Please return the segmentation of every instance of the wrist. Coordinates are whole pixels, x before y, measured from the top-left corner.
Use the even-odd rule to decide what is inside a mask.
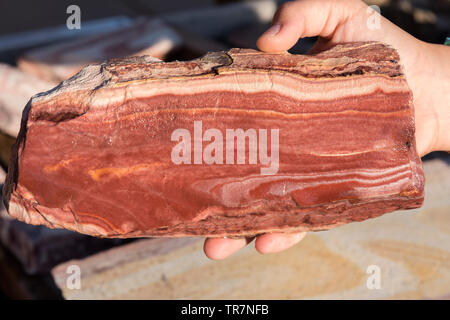
[[[421,156],[433,151],[441,150],[450,151],[450,74],[448,70],[450,70],[450,48],[443,45],[430,44],[419,41],[417,49],[418,53],[414,63],[409,65],[409,83],[414,96],[417,150]]]
[[[431,151],[450,151],[450,47],[448,46],[433,44],[426,44],[431,55],[428,57],[430,66],[429,74],[430,84],[426,87],[429,91],[427,95],[429,102],[428,108],[433,108],[435,116],[434,123],[435,138],[431,146]]]

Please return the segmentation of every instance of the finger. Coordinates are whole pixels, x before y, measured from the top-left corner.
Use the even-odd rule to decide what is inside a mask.
[[[338,26],[354,14],[366,6],[362,1],[345,1],[323,0],[301,0],[299,1],[285,3],[279,7],[274,17],[272,27],[263,34],[257,41],[257,45],[260,50],[267,52],[281,52],[289,49],[302,37],[307,37],[318,36],[330,39]]]
[[[299,242],[306,236],[306,232],[302,232],[300,233],[268,233],[260,236],[256,239],[255,244],[255,248],[262,254],[279,252],[287,249],[291,247]]]
[[[215,260],[219,260],[224,259],[244,247],[254,239],[252,238],[241,238],[237,239],[225,238],[207,238],[204,243],[204,251],[206,256],[211,259]]]

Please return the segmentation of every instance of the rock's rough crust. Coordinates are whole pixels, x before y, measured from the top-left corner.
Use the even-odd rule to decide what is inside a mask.
[[[314,56],[261,53],[253,50],[233,49],[228,52],[211,53],[199,60],[165,63],[146,57],[117,60],[88,67],[53,90],[33,97],[27,106],[4,190],[4,200],[11,216],[29,223],[69,229],[102,237],[179,236],[242,236],[274,231],[324,230],[343,224],[378,216],[389,211],[419,207],[423,203],[424,176],[421,162],[415,148],[412,96],[399,64],[399,57],[395,50],[379,43],[352,43],[340,45]],[[228,129],[279,129],[279,169],[275,175],[260,175],[261,164],[223,165],[215,164],[173,164],[170,151],[177,142],[170,141],[172,132],[180,127],[192,131],[194,121],[200,120],[204,130],[215,128],[224,133]]]

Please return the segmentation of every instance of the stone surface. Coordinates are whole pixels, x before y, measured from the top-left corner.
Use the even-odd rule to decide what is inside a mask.
[[[59,300],[63,298],[61,292],[55,283],[50,273],[35,275],[26,274],[18,260],[0,243],[0,291],[2,299],[26,300],[55,299]]]
[[[326,232],[310,233],[301,243],[281,253],[264,255],[258,254],[251,245],[223,261],[212,261],[206,258],[202,251],[202,241],[190,238],[142,240],[101,253],[82,260],[73,260],[56,267],[51,273],[66,299],[429,299],[450,297],[450,200],[447,193],[450,188],[450,155],[442,158],[424,161],[424,168],[427,179],[426,190],[427,197],[422,208],[411,211],[400,211],[356,224],[349,224]],[[66,285],[69,275],[66,269],[72,265],[79,266],[81,273],[81,290],[70,290]],[[366,284],[374,271],[373,266],[379,267],[381,283],[380,289],[369,289]]]
[[[252,235],[264,232],[322,230],[354,221],[360,221],[399,209],[415,208],[422,204],[424,180],[422,165],[415,149],[412,97],[401,69],[396,51],[380,43],[354,43],[338,46],[315,56],[280,54],[265,54],[252,50],[233,49],[227,53],[212,53],[201,59],[185,62],[162,63],[148,57],[114,60],[104,64],[90,66],[47,94],[35,96],[24,110],[24,125],[16,144],[4,191],[4,200],[11,216],[28,223],[68,229],[103,237],[174,236],[223,236]],[[222,136],[237,128],[256,133],[247,143],[225,141],[221,149]]]
[[[181,37],[171,28],[160,20],[156,19],[138,19],[136,23],[131,26],[104,34],[85,37],[79,39],[67,41],[35,49],[25,54],[18,62],[19,68],[27,72],[35,75],[43,79],[54,81],[62,81],[67,79],[75,74],[83,67],[89,64],[100,62],[112,58],[120,58],[132,55],[148,55],[162,59],[172,50],[180,45],[182,41]]]
[[[23,109],[29,99],[34,95],[40,92],[46,91],[54,87],[57,84],[39,79],[36,77],[25,73],[15,67],[0,63],[0,130],[14,137],[18,134],[20,127],[20,123]]]

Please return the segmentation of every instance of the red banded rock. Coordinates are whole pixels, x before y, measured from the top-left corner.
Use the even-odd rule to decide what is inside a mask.
[[[19,68],[29,73],[50,81],[62,81],[67,79],[77,73],[80,69],[88,64],[100,62],[107,59],[116,58],[120,58],[132,55],[150,55],[162,59],[172,50],[180,45],[182,41],[181,37],[177,32],[162,21],[158,19],[148,19],[142,18],[132,25],[119,30],[114,31],[63,42],[32,50],[24,55],[18,62]]]
[[[421,162],[415,147],[414,113],[411,94],[401,68],[397,51],[380,43],[352,43],[340,45],[314,56],[283,54],[267,54],[251,50],[237,49],[209,54],[198,60],[165,63],[146,57],[123,59],[86,67],[74,77],[49,92],[33,97],[25,109],[22,129],[13,152],[12,162],[4,189],[4,200],[11,216],[31,224],[43,224],[53,228],[65,228],[102,237],[176,236],[242,236],[274,231],[322,230],[350,222],[363,220],[396,210],[420,207],[423,201],[424,176]],[[240,137],[226,140],[229,132]]]
[[[7,213],[2,202],[2,189],[6,174],[0,165],[0,242],[3,247],[7,248],[20,263],[22,268],[26,274],[43,274],[47,273],[55,266],[63,262],[73,259],[79,259],[124,243],[129,241],[120,239],[101,239],[62,229],[50,229],[44,226],[33,226],[11,218]]]

